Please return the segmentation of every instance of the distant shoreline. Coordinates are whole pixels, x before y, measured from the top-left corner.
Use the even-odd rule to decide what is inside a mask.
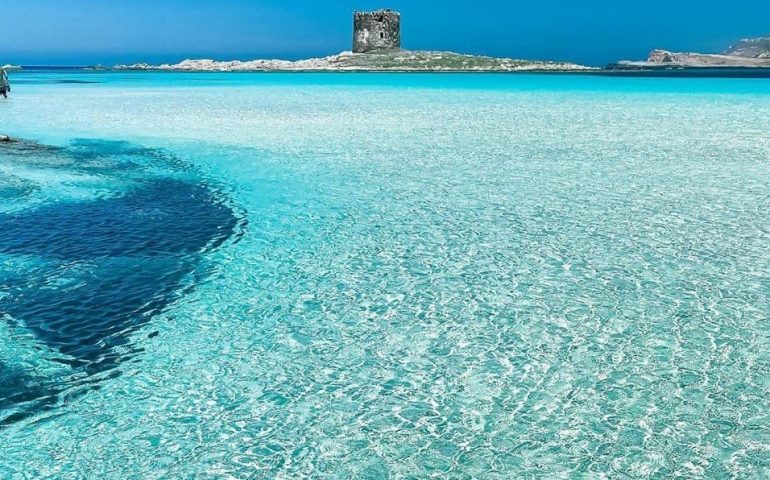
[[[436,74],[470,75],[474,74],[497,75],[555,75],[651,78],[770,78],[770,67],[665,67],[623,68],[610,67],[581,70],[537,69],[502,71],[442,70],[326,70],[265,70],[247,71],[175,70],[94,68],[86,66],[23,66],[23,70],[18,70],[10,73],[15,74],[42,72],[64,72],[102,74],[137,73],[158,74],[322,74]]]
[[[100,65],[86,66],[27,66],[5,65],[7,71],[63,71],[70,70],[115,72],[234,73],[488,73],[573,74],[634,77],[743,78],[770,78],[770,38],[742,39],[722,54],[680,53],[657,49],[652,51],[646,60],[623,60],[601,67],[586,66],[566,61],[533,60],[465,54],[446,51],[407,50],[398,48],[373,50],[366,53],[342,52],[335,55],[297,60],[265,59],[224,61],[209,59],[187,59],[177,63],[156,65],[141,63],[108,67]]]

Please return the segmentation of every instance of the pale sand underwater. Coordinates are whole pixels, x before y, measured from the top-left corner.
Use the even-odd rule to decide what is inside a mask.
[[[762,80],[620,79],[578,76],[79,73],[13,73],[14,95],[0,103],[0,132],[31,141],[27,151],[0,146],[0,415],[0,465],[8,478],[672,478],[764,478],[770,475],[770,195],[770,86]]]

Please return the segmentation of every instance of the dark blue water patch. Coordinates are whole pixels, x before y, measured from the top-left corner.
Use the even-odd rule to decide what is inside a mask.
[[[86,80],[73,78],[69,79],[49,79],[29,78],[22,74],[22,72],[16,72],[11,74],[11,84],[14,85],[95,85],[102,84],[105,82],[94,80]]]
[[[40,379],[31,376],[22,369],[8,365],[0,360],[0,427],[24,420],[32,416],[54,408],[58,400],[58,390]]]
[[[68,388],[67,382],[73,384],[84,383],[78,380],[74,373],[68,378],[51,378],[36,376],[22,368],[0,361],[0,428],[24,420],[55,410],[58,405],[68,403],[81,397],[88,392],[99,389],[99,385],[85,377],[85,382],[84,388],[76,389]]]
[[[82,80],[70,79],[64,79],[60,80],[54,80],[48,83],[55,84],[99,84],[103,82],[93,81]]]
[[[131,334],[191,288],[195,284],[196,257],[172,256],[141,259],[115,257],[101,260],[65,278],[66,284],[50,285],[49,276],[57,273],[52,267],[5,282],[7,297],[0,302],[0,312],[20,322],[48,347],[62,354],[62,362],[77,368],[84,368],[91,373],[98,373],[114,366],[125,358],[126,352],[131,350],[128,339]],[[115,349],[125,346],[119,354]]]
[[[76,397],[82,391],[97,388],[100,382],[120,374],[119,365],[143,351],[135,339],[148,337],[134,334],[153,318],[190,292],[207,274],[202,265],[203,255],[238,237],[245,227],[244,216],[236,214],[228,199],[201,179],[190,179],[188,164],[164,152],[121,142],[79,141],[65,148],[23,144],[15,146],[12,153],[0,152],[31,160],[28,164],[79,171],[98,160],[104,165],[121,164],[129,157],[139,168],[131,187],[110,197],[79,201],[59,201],[19,212],[0,214],[0,255],[23,259],[15,270],[7,266],[0,272],[0,322],[10,322],[30,333],[48,350],[56,353],[56,361],[67,369],[63,378],[38,378],[37,374],[0,364],[0,425],[34,417],[59,405],[63,394]],[[183,178],[176,178],[173,171],[161,176],[143,172],[144,167],[159,164],[187,171]],[[122,179],[122,168],[100,168],[100,174]]]
[[[151,257],[200,253],[219,246],[233,234],[238,222],[231,209],[213,194],[207,187],[171,179],[154,179],[119,197],[83,202],[63,202],[20,213],[0,215],[0,254],[19,254],[58,258],[64,260],[82,260],[103,257],[128,256]]]
[[[35,401],[45,402],[50,392],[50,388],[44,386],[40,380],[33,377],[22,369],[12,366],[0,361],[0,412],[6,410],[16,407],[17,405]]]
[[[30,167],[44,167],[65,169],[72,172],[106,175],[113,175],[144,171],[150,166],[154,168],[162,167],[177,172],[189,171],[192,167],[189,163],[160,149],[149,148],[121,141],[78,139],[66,147],[42,145],[35,142],[21,140],[0,144],[0,155],[10,161],[18,162]]]

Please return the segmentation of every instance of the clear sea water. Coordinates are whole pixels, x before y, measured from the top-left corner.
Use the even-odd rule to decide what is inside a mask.
[[[13,73],[13,96],[0,104],[0,131],[26,141],[0,148],[0,478],[352,478],[742,478],[770,478],[770,84],[767,80],[615,78],[529,75],[225,74],[85,73],[63,72]]]

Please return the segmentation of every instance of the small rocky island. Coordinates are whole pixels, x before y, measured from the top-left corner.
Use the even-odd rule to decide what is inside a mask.
[[[198,71],[243,72],[271,71],[275,72],[306,71],[412,72],[416,71],[475,72],[548,71],[577,71],[592,70],[592,68],[565,62],[534,61],[459,54],[451,52],[441,52],[398,50],[383,51],[364,53],[345,52],[332,56],[294,61],[276,60],[227,61],[203,60],[185,60],[176,64],[153,65],[141,64],[114,66],[115,70]]]
[[[379,10],[372,12],[354,12],[353,47],[351,51],[321,58],[315,58],[295,61],[279,60],[219,61],[206,59],[198,60],[185,60],[176,64],[152,65],[142,63],[131,65],[117,65],[113,69],[120,70],[193,71],[250,71],[254,72],[309,71],[409,72],[419,71],[470,72],[555,71],[587,71],[593,68],[566,62],[538,61],[470,55],[448,52],[402,50],[401,45],[401,15],[393,10]]]
[[[651,68],[655,69],[666,68],[770,68],[770,37],[743,39],[720,54],[696,53],[681,53],[658,49],[651,52],[646,61],[621,61],[610,68]]]

